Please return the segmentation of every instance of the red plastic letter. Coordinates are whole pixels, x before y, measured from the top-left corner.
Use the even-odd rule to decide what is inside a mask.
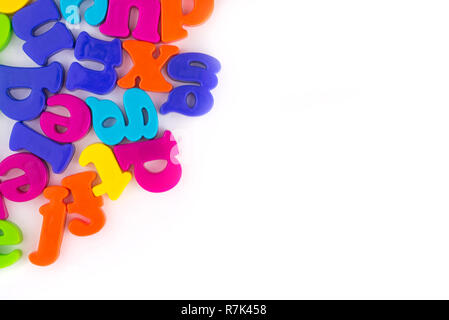
[[[8,157],[0,163],[0,177],[4,176],[14,169],[19,169],[25,173],[18,177],[9,180],[3,181],[0,180],[0,220],[8,219],[8,213],[5,206],[3,197],[11,201],[18,202],[24,202],[29,201],[39,196],[47,185],[48,183],[48,170],[45,164],[37,157],[28,153],[19,153]],[[28,186],[28,190],[23,192],[22,188]]]
[[[164,136],[159,139],[151,140],[123,145],[114,146],[114,152],[123,171],[129,170],[132,164],[134,167],[134,173],[137,181],[141,187],[150,192],[158,193],[168,191],[177,185],[182,175],[182,169],[176,158],[178,154],[177,144],[170,131],[165,131]],[[149,172],[145,167],[145,163],[155,160],[164,160],[167,162],[165,169],[158,173]]]
[[[139,16],[137,25],[132,34],[136,39],[155,43],[160,42],[160,36],[158,32],[158,27],[160,15],[160,4],[158,0],[109,0],[109,5],[106,20],[99,28],[102,33],[109,36],[125,38],[129,36],[129,21],[130,11],[132,7],[136,7],[139,11]]]
[[[84,101],[74,96],[66,94],[58,94],[47,99],[47,105],[51,107],[60,105],[65,107],[70,113],[70,117],[61,116],[53,113],[47,112],[42,113],[40,120],[41,127],[46,136],[60,143],[71,143],[82,139],[89,131],[91,124],[91,113]],[[68,129],[62,133],[58,130],[57,125]]]

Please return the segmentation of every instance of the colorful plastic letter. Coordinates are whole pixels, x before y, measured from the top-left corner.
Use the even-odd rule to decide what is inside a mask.
[[[221,65],[219,61],[213,57],[202,53],[184,53],[176,56],[171,59],[168,65],[167,70],[168,75],[172,78],[179,81],[196,83],[209,89],[214,89],[218,84],[218,79],[216,75],[221,69]]]
[[[164,115],[172,112],[176,112],[190,117],[201,116],[207,113],[212,109],[214,102],[213,96],[207,88],[190,85],[186,85],[175,88],[170,94],[166,103],[163,104],[160,109],[160,113]],[[189,96],[193,96],[193,105],[189,104]]]
[[[117,200],[131,180],[133,176],[128,172],[122,172],[113,152],[108,146],[99,143],[91,145],[82,151],[79,160],[79,164],[84,167],[90,163],[94,164],[98,172],[100,178],[102,183],[92,188],[95,196],[101,196],[107,193],[111,200]]]
[[[75,48],[75,57],[79,60],[90,60],[104,64],[104,71],[97,71],[85,68],[76,62],[71,65],[68,72],[66,85],[67,89],[73,91],[79,89],[102,95],[110,92],[115,88],[117,79],[117,74],[114,68],[122,65],[122,49],[121,42],[118,38],[112,41],[104,41],[91,37],[87,32],[82,32],[78,37]]]
[[[6,207],[5,201],[3,196],[0,192],[0,220],[4,220],[8,219],[9,215],[8,211]]]
[[[8,45],[11,38],[11,28],[12,30],[11,23],[9,17],[3,14],[0,14],[0,51],[2,50]]]
[[[1,1],[0,2],[0,12],[2,13],[11,14],[19,10],[26,5],[29,1],[30,0],[3,0]]]
[[[154,43],[158,43],[160,40],[160,36],[158,32],[158,28],[160,15],[160,4],[158,0],[109,0],[109,6],[107,16],[105,21],[99,28],[103,34],[113,37],[119,37],[124,38],[128,37],[130,33],[129,28],[129,23],[130,11],[132,7],[136,7],[139,12],[139,16],[137,25],[132,34],[135,39]]]
[[[143,137],[151,139],[156,136],[158,128],[158,118],[156,109],[150,97],[143,91],[139,89],[130,89],[125,92],[123,99],[125,111],[129,122],[128,126],[125,125],[125,120],[121,110],[115,103],[109,100],[100,100],[90,96],[86,101],[92,111],[93,118],[93,126],[96,133],[100,140],[109,145],[115,145],[121,142],[125,137],[132,141],[137,141]],[[111,127],[105,127],[104,122],[109,119],[113,119],[117,122]],[[149,119],[145,119],[143,111],[145,109]]]
[[[22,170],[24,174],[15,178],[4,181],[0,180],[0,220],[8,219],[8,213],[3,201],[3,197],[11,201],[18,202],[25,202],[34,199],[40,195],[48,184],[49,175],[47,167],[40,159],[33,155],[28,153],[20,153],[9,156],[0,163],[0,177],[5,177],[11,170],[16,169]],[[28,190],[24,191],[20,189],[26,186],[28,186]]]
[[[59,10],[53,0],[38,0],[17,12],[13,17],[12,23],[15,34],[20,38],[26,42],[23,46],[24,52],[34,61],[40,65],[46,65],[49,57],[64,49],[69,49],[73,48],[74,42],[73,36],[63,23],[56,22],[52,28],[46,32],[38,36],[34,36],[34,31],[41,26],[52,21],[59,21],[61,17]]]
[[[103,199],[100,197],[95,197],[92,191],[92,184],[98,175],[94,172],[85,172],[67,177],[62,180],[62,185],[70,190],[73,196],[73,203],[68,204],[67,207],[68,213],[76,213],[87,219],[76,218],[69,222],[69,231],[73,234],[79,236],[89,236],[94,234],[101,230],[105,223],[105,216],[101,208],[103,205]]]
[[[59,144],[36,132],[22,123],[19,122],[14,125],[10,139],[10,149],[13,151],[18,151],[24,149],[47,161],[52,166],[53,172],[57,174],[61,173],[66,169],[72,158],[75,150],[74,146],[71,144]]]
[[[187,37],[188,33],[183,27],[183,25],[188,26],[196,26],[201,24],[207,20],[212,14],[214,7],[214,0],[195,0],[193,10],[184,16],[182,5],[183,0],[161,0],[161,34],[163,42],[173,42]]]
[[[92,112],[92,121],[94,130],[99,139],[106,144],[113,145],[120,143],[124,138],[126,129],[125,120],[121,110],[113,101],[107,100],[100,100],[94,97],[90,97],[85,100]],[[108,127],[105,126],[105,122],[112,119],[116,122],[113,125]]]
[[[212,57],[201,53],[185,53],[174,57],[170,61],[167,68],[167,72],[170,77],[175,80],[185,82],[191,82],[199,84],[199,86],[193,85],[180,86],[170,92],[167,102],[160,107],[160,114],[166,114],[172,112],[176,112],[188,116],[200,116],[206,114],[212,109],[214,102],[213,95],[209,92],[216,87],[218,83],[218,79],[216,75],[221,69],[219,61]],[[192,95],[194,98],[194,102],[192,106],[188,101],[188,97]]]
[[[0,246],[6,246],[17,245],[21,243],[23,238],[21,230],[17,226],[10,222],[2,220],[0,223]],[[22,254],[21,250],[17,249],[7,254],[0,254],[0,269],[5,268],[14,264],[21,258]]]
[[[128,40],[123,43],[123,47],[130,55],[134,65],[130,72],[118,81],[118,85],[122,88],[133,88],[136,84],[137,77],[141,79],[138,87],[146,91],[159,92],[169,92],[174,88],[170,83],[166,81],[161,73],[161,69],[172,56],[178,54],[179,50],[177,46],[162,45],[160,48],[160,56],[156,59],[152,56],[156,49],[156,45],[144,41]]]
[[[47,106],[52,107],[62,105],[70,112],[70,117],[65,117],[49,112],[43,112],[40,118],[40,125],[45,135],[55,141],[62,143],[71,143],[81,139],[89,132],[91,125],[91,113],[84,101],[74,96],[66,94],[58,94],[60,95],[55,95],[47,99]],[[60,126],[66,128],[66,132],[60,132],[57,127]]]
[[[66,204],[64,203],[64,199],[69,196],[69,190],[60,186],[52,186],[44,189],[44,197],[51,201],[40,208],[40,212],[43,217],[43,220],[38,250],[30,254],[29,257],[30,262],[39,266],[47,266],[53,263],[58,259],[63,238],[67,211]]]
[[[86,10],[85,17],[88,24],[95,26],[100,24],[105,19],[108,7],[108,0],[94,0],[94,4]],[[68,23],[73,24],[80,24],[80,15],[79,8],[81,4],[84,0],[61,0],[60,5],[62,14]]]
[[[129,170],[132,165],[134,165],[134,173],[137,181],[141,187],[150,192],[157,193],[165,192],[171,189],[177,185],[182,175],[182,169],[176,158],[178,154],[177,144],[170,131],[165,131],[163,138],[116,146],[114,148],[114,152],[121,167],[125,171]],[[149,172],[145,167],[145,163],[155,160],[164,160],[167,162],[165,169],[158,173]]]
[[[43,89],[46,89],[53,93],[57,93],[61,88],[63,82],[64,72],[63,68],[59,63],[53,62],[49,66],[38,68],[21,68],[4,66],[0,65],[0,110],[8,117],[14,120],[21,121],[28,121],[36,118],[41,114],[45,107],[46,96]],[[18,100],[12,97],[10,91],[16,88],[26,88],[31,89],[30,95],[26,98],[22,100]]]

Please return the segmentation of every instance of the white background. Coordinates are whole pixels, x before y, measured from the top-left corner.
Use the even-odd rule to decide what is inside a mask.
[[[442,0],[282,0],[217,0],[213,17],[201,27],[189,28],[189,39],[177,43],[183,52],[197,51],[212,55],[222,62],[218,88],[213,91],[216,103],[212,112],[199,119],[173,114],[161,117],[161,129],[171,129],[179,140],[184,173],[181,183],[172,191],[161,195],[147,193],[133,181],[117,202],[105,198],[106,226],[98,235],[79,239],[66,231],[59,260],[48,268],[33,267],[26,256],[37,248],[42,219],[37,210],[46,201],[41,197],[24,205],[7,202],[12,221],[22,227],[24,258],[14,266],[0,271],[0,298],[154,298],[158,299],[399,298],[449,298],[449,2]],[[21,51],[22,41],[14,37],[10,45],[0,56],[0,64],[19,66],[35,66]],[[1,158],[9,156],[8,141],[13,122],[0,114]],[[66,69],[73,60],[73,51],[63,51],[50,60],[63,62]],[[98,141],[92,131],[88,138],[77,144],[76,160],[83,147]],[[106,96],[121,105],[123,89]],[[131,68],[127,54],[119,72],[121,77]],[[84,171],[74,160],[66,174]],[[151,95],[158,107],[168,95]],[[92,35],[105,39],[97,29],[83,25]],[[52,184],[58,184],[63,176],[52,176]],[[85,92],[75,92],[82,99],[90,95]]]

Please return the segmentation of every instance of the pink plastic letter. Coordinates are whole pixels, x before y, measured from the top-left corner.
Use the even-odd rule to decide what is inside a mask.
[[[47,105],[51,107],[58,106],[64,106],[70,113],[70,117],[61,116],[53,113],[47,112],[42,113],[40,120],[41,127],[46,136],[55,141],[62,143],[71,143],[79,140],[87,134],[91,126],[91,113],[84,101],[74,96],[66,94],[58,94],[47,99]],[[57,126],[65,127],[67,130],[62,133],[58,131]]]
[[[134,173],[137,181],[141,187],[150,192],[157,193],[165,192],[175,187],[178,183],[182,174],[182,169],[176,158],[178,154],[177,144],[170,131],[165,131],[164,136],[159,139],[151,140],[123,145],[118,145],[114,147],[114,152],[121,167],[125,171],[130,169],[131,165],[134,165]],[[155,160],[165,160],[167,164],[164,170],[158,173],[149,172],[145,167],[145,163]]]
[[[37,157],[28,153],[19,153],[8,157],[0,163],[0,177],[4,176],[14,169],[20,169],[25,173],[18,177],[5,181],[0,181],[0,219],[3,220],[8,218],[8,213],[4,204],[3,197],[11,201],[18,202],[25,202],[33,199],[40,195],[48,184],[48,170],[45,164]],[[26,192],[20,189],[26,186],[30,186]]]
[[[139,11],[139,16],[137,25],[135,29],[132,33],[133,37],[136,39],[153,43],[158,43],[160,40],[160,36],[158,32],[158,27],[161,8],[160,2],[157,0],[109,0],[109,5],[106,20],[99,28],[102,33],[109,36],[125,38],[129,36],[129,23],[130,11],[132,7],[136,7]]]

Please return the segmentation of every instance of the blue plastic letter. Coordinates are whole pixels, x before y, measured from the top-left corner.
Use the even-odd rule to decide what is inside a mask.
[[[85,68],[76,62],[71,65],[68,72],[66,85],[67,89],[73,91],[79,89],[102,95],[109,93],[115,88],[117,80],[117,74],[114,68],[122,65],[122,47],[121,42],[118,38],[112,41],[104,41],[92,37],[86,32],[82,32],[77,39],[75,49],[75,57],[79,60],[92,60],[104,64],[104,71],[97,71]]]
[[[64,172],[73,157],[75,149],[72,144],[60,144],[36,132],[22,123],[19,122],[14,125],[10,139],[10,149],[13,151],[18,151],[24,149],[45,160],[50,164],[54,173],[59,174]]]
[[[48,31],[38,36],[34,36],[34,31],[41,26],[52,21],[59,21],[61,17],[59,10],[53,0],[39,0],[19,10],[13,17],[12,22],[14,31],[19,38],[26,41],[23,47],[24,52],[39,65],[46,65],[49,57],[64,49],[71,49],[74,45],[74,40],[72,34],[63,23],[58,22]]]
[[[49,66],[38,68],[21,68],[5,66],[0,65],[0,110],[8,117],[14,120],[21,121],[27,121],[37,118],[45,108],[46,96],[43,89],[46,89],[53,93],[57,93],[61,89],[64,75],[64,69],[59,63],[53,62]],[[26,88],[31,89],[31,93],[27,98],[20,100],[13,98],[10,91],[18,88]]]
[[[124,117],[121,110],[114,102],[107,100],[99,100],[93,97],[88,98],[86,101],[92,111],[93,119],[93,126],[96,133],[100,140],[106,144],[111,145],[119,144],[125,137],[130,141],[135,142],[144,137],[148,139],[152,139],[156,136],[158,129],[158,118],[156,109],[150,97],[142,89],[128,89],[124,95],[124,107],[128,120],[128,124],[126,127]],[[111,127],[105,127],[105,122],[110,119],[116,120]],[[145,119],[143,109],[148,115],[148,119]]]
[[[177,55],[171,59],[168,65],[167,70],[168,75],[173,79],[178,81],[196,83],[200,86],[191,85],[181,86],[171,91],[167,102],[161,106],[160,113],[165,114],[172,112],[176,112],[188,116],[200,116],[209,112],[213,108],[214,101],[210,91],[216,87],[218,83],[218,79],[216,75],[221,69],[220,62],[216,59],[207,55],[199,53],[187,53]],[[194,100],[190,104],[188,100],[189,96],[193,96]]]

